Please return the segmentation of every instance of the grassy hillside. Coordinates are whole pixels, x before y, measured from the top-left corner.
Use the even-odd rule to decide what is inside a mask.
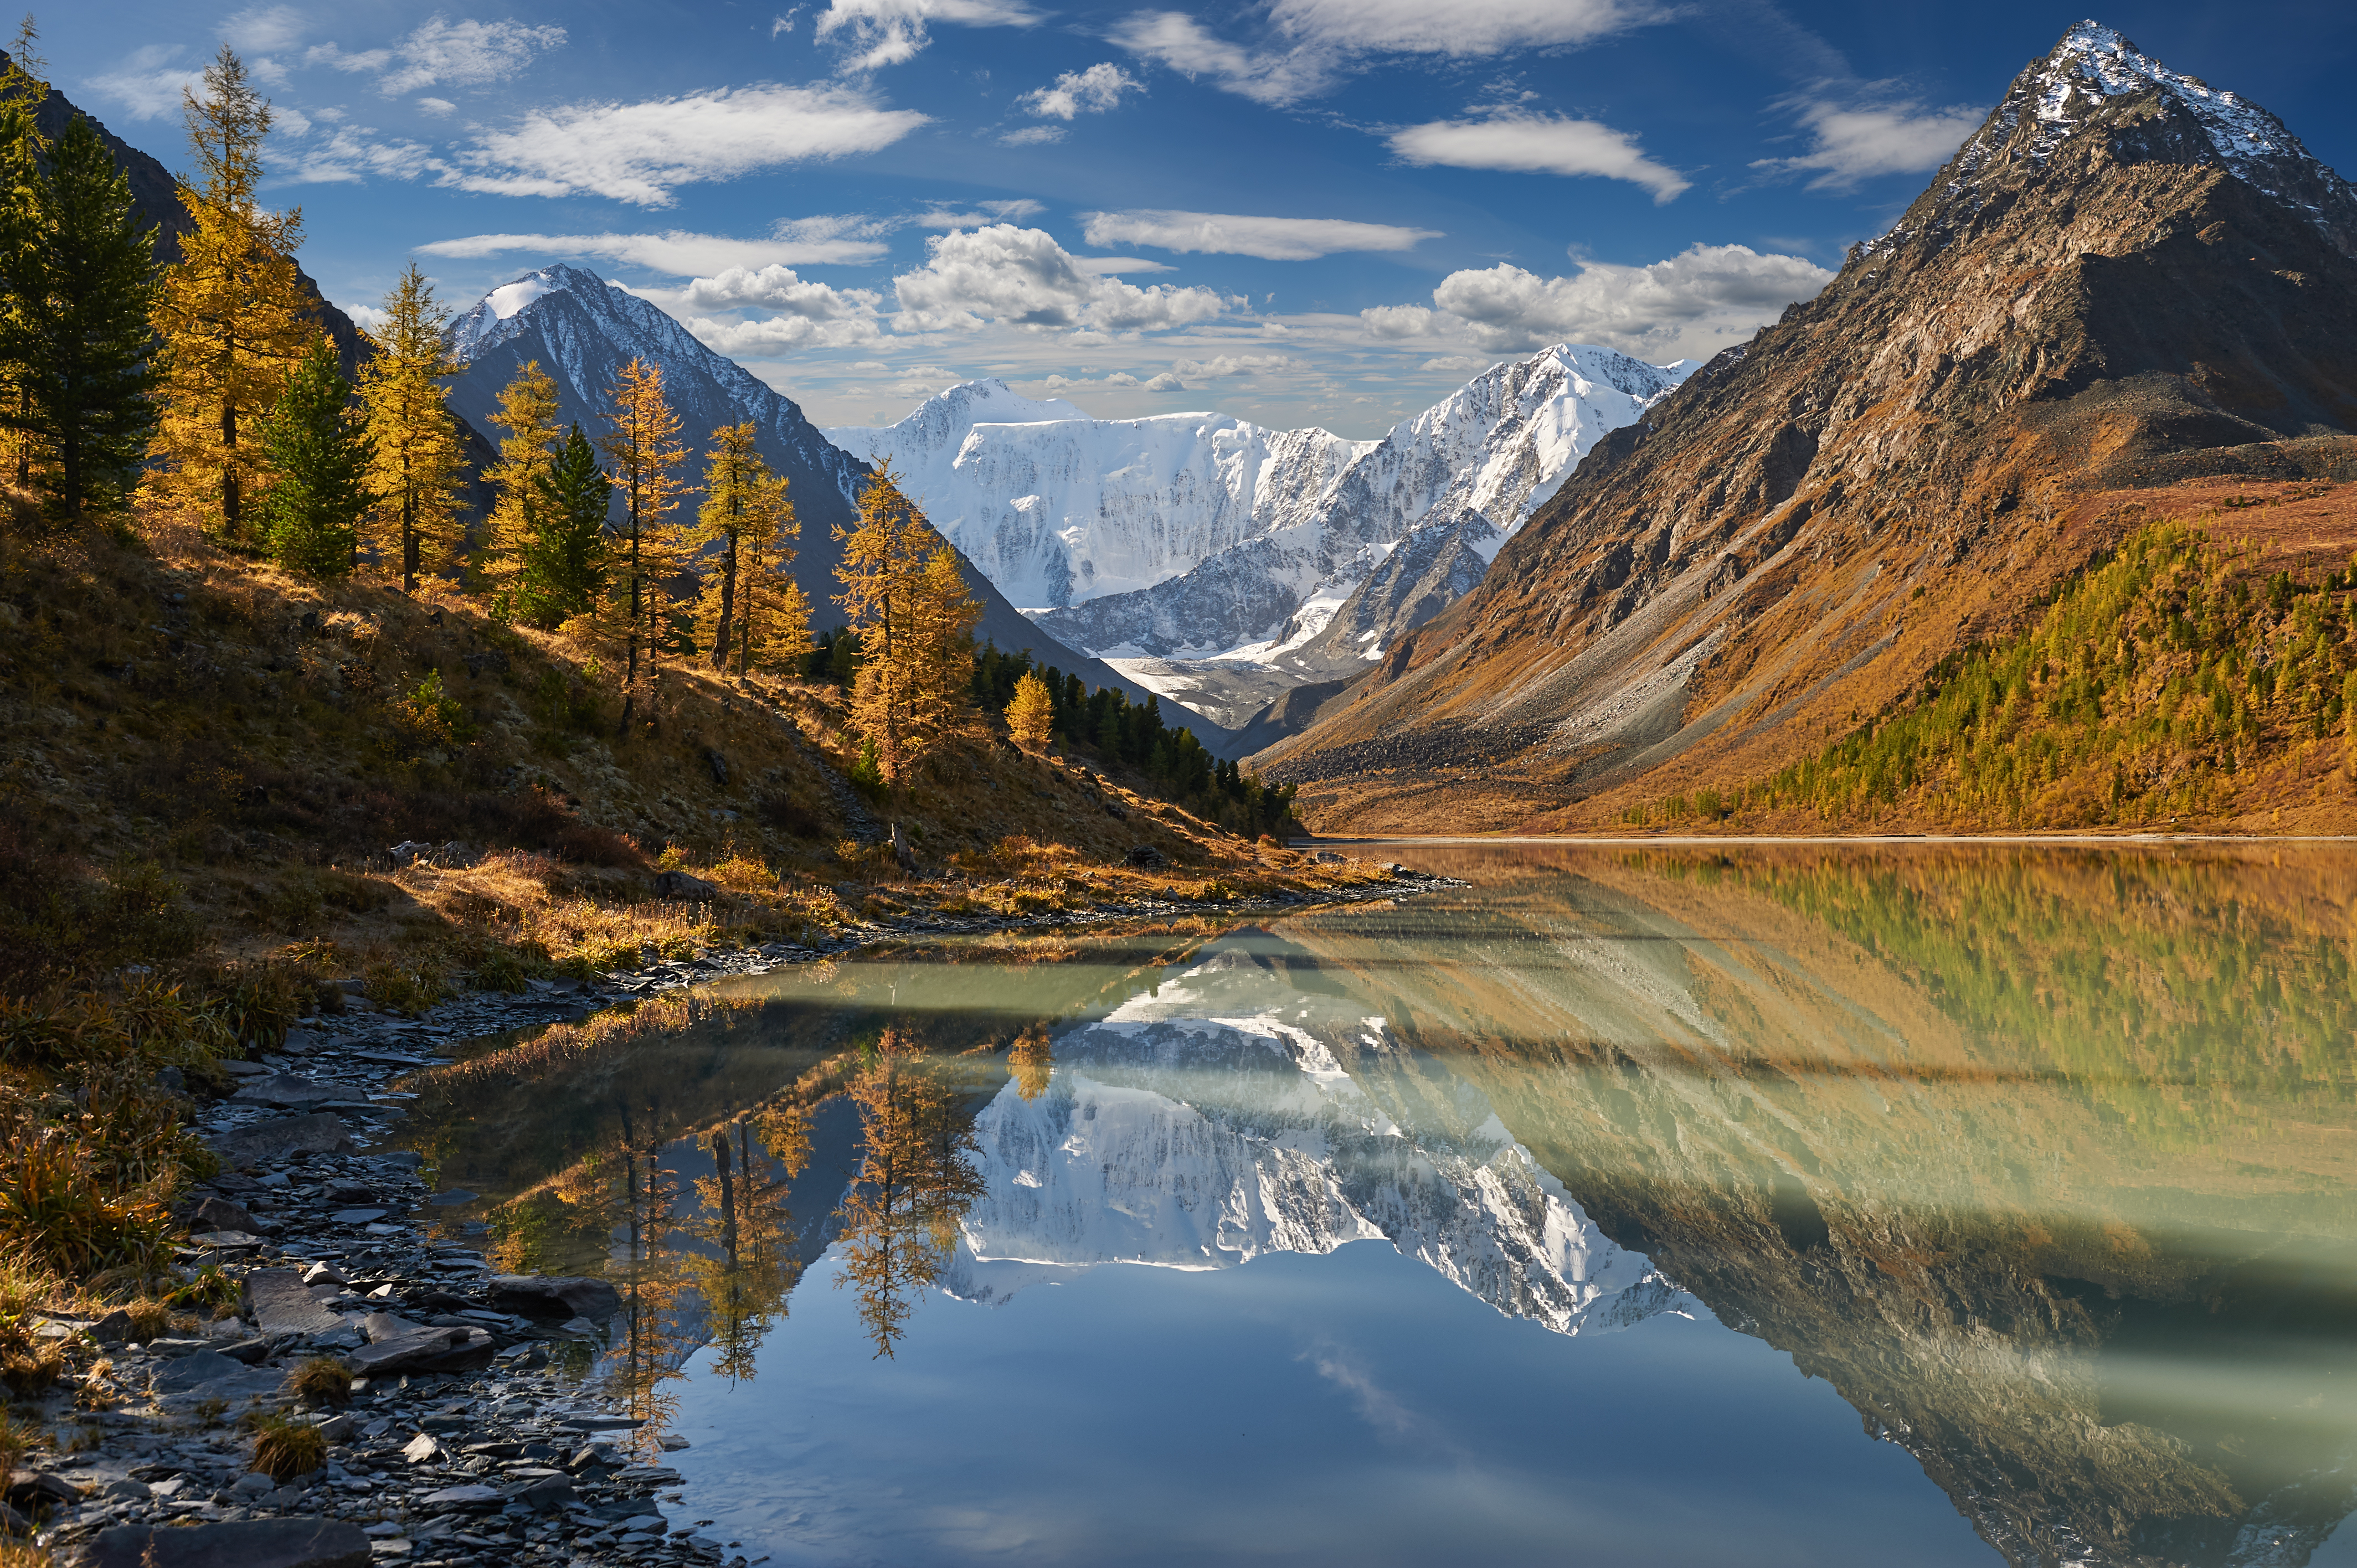
[[[2191,515],[2147,516],[2115,547],[2028,607],[2018,630],[1952,651],[1923,680],[1836,739],[1764,777],[1693,778],[1692,787],[1631,801],[1621,797],[1610,820],[1639,827],[1738,826],[1771,831],[1985,831],[2233,826],[2338,831],[2357,791],[2351,707],[2357,703],[2357,618],[2350,603],[2357,565],[2318,559],[2319,529],[2285,528],[2285,501],[2331,496],[2338,487],[2309,487],[2309,496],[2224,497]]]

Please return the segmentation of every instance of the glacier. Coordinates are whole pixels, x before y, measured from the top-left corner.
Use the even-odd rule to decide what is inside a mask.
[[[890,461],[927,514],[1007,596],[1060,640],[1103,658],[1275,660],[1301,680],[1316,670],[1361,664],[1463,590],[1603,435],[1632,422],[1685,379],[1695,362],[1653,365],[1598,345],[1562,344],[1494,367],[1376,441],[1351,441],[1317,427],[1279,432],[1212,413],[1121,421],[1091,420],[1068,402],[1029,400],[996,380],[950,387],[891,426],[830,428],[827,438],[859,457]],[[1387,587],[1344,613],[1404,541],[1424,571],[1391,574]],[[1350,635],[1319,639],[1340,618]]]

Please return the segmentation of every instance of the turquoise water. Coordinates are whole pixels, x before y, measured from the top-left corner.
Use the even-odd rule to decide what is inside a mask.
[[[597,1262],[634,1300],[597,1371],[654,1420],[686,1485],[678,1522],[776,1563],[1634,1562],[1660,1563],[2350,1563],[2357,1475],[2357,1097],[2352,857],[2336,851],[1400,848],[1388,852],[1469,884],[1413,900],[1211,929],[1135,931],[1040,951],[986,945],[748,982],[737,1010],[662,1038],[517,1070],[513,1110],[475,1080],[418,1101],[421,1144],[474,1187],[517,1266]],[[834,1054],[871,1086],[797,1121],[774,1091]],[[877,1181],[877,1153],[899,1150],[909,1178]]]

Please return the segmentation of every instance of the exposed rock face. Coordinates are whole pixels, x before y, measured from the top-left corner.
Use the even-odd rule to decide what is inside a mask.
[[[2057,548],[2053,519],[2075,489],[2169,480],[2201,472],[2357,475],[2357,195],[2265,111],[2158,66],[2110,30],[2084,23],[2032,66],[1889,234],[1856,250],[1834,284],[1744,347],[1719,355],[1637,424],[1611,433],[1505,550],[1473,595],[1393,650],[1349,703],[1263,759],[1278,778],[1333,781],[1320,823],[1441,824],[1476,797],[1427,786],[1405,821],[1370,770],[1507,759],[1560,805],[1648,775],[1650,788],[1755,777],[1851,726],[1960,644],[2000,628],[2104,539]]]

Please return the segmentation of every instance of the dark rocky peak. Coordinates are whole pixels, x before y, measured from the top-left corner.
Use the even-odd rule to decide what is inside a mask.
[[[2089,19],[2070,28],[2049,54],[2023,69],[2003,100],[1890,232],[1859,248],[1868,257],[1909,238],[1947,232],[2032,184],[2073,183],[2110,164],[2161,163],[2219,169],[2307,220],[2341,253],[2357,257],[2357,190],[2314,156],[2276,115],[2247,99],[2169,69],[2113,29]]]

